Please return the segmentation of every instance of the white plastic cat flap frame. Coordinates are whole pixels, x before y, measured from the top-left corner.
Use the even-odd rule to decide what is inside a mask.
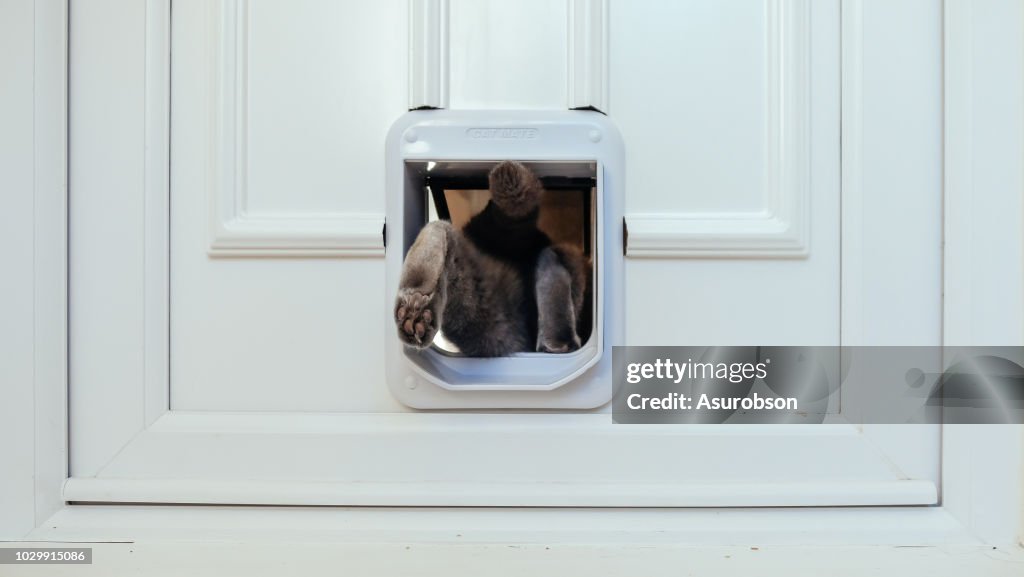
[[[393,125],[387,140],[386,294],[384,311],[387,382],[393,395],[407,406],[424,409],[517,408],[582,409],[598,407],[612,400],[612,346],[622,344],[624,322],[623,213],[624,153],[619,133],[603,114],[587,111],[468,111],[422,110],[408,112]],[[502,160],[520,161],[535,171],[552,195],[548,182],[587,179],[585,227],[591,265],[592,328],[579,349],[566,354],[526,352],[495,358],[476,358],[449,353],[438,347],[417,350],[407,346],[398,338],[393,308],[405,255],[434,210],[429,184],[445,176],[473,174],[486,176],[488,170]]]

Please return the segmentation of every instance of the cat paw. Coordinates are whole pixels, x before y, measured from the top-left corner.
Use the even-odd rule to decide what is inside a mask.
[[[542,184],[532,171],[519,162],[513,161],[503,161],[492,169],[489,175],[489,187],[493,201],[502,212],[514,218],[521,218],[529,215],[538,208],[543,190]]]
[[[399,336],[405,343],[417,348],[424,348],[429,347],[438,329],[439,321],[434,302],[434,293],[426,294],[410,289],[400,289],[395,306],[395,318]]]
[[[537,352],[554,353],[559,354],[572,352],[578,350],[581,346],[579,337],[574,332],[570,338],[552,339],[542,338],[538,339]]]

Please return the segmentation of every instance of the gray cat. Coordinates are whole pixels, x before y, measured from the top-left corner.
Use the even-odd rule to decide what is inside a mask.
[[[548,236],[537,227],[540,201],[544,188],[537,176],[520,162],[504,161],[489,172],[490,202],[459,231],[449,221],[431,221],[420,232],[405,258],[395,306],[395,316],[399,337],[409,345],[420,349],[429,347],[438,329],[467,356],[491,357],[532,350],[555,353],[571,352],[581,346],[579,333],[588,273],[581,253],[573,247],[553,244]]]

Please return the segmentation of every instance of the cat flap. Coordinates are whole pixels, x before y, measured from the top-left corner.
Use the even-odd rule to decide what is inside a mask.
[[[617,131],[605,116],[586,112],[532,111],[412,111],[397,122],[388,137],[385,365],[389,389],[399,401],[414,408],[593,408],[611,400],[611,344],[622,344],[622,147]],[[463,275],[479,275],[486,294],[515,295],[502,283],[519,282],[533,290],[535,313],[529,339],[510,344],[510,353],[499,356],[472,356],[452,343],[477,344],[464,332],[445,342],[445,326],[464,331],[464,325],[442,317],[452,311],[431,306],[438,294],[436,277],[448,266]],[[461,243],[450,255],[463,257],[457,265],[446,260],[447,235],[472,223],[476,223],[469,249],[511,259],[512,273],[465,255]],[[520,219],[536,208],[536,220],[529,225],[541,232],[525,232],[512,243],[491,244],[497,231],[508,231],[504,218]],[[507,203],[538,187],[545,190],[539,202],[519,212]],[[511,188],[491,187],[492,170],[498,173]],[[564,319],[569,319],[578,332],[563,339]],[[534,251],[523,261],[516,260],[519,244]],[[465,285],[455,281],[453,291],[466,296]],[[566,298],[582,286],[586,287],[578,299]],[[470,297],[486,306],[485,294]]]

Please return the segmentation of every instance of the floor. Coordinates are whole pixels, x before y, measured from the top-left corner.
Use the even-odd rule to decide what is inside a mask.
[[[79,543],[23,543],[25,547],[73,546],[94,548],[92,565],[0,566],[0,575],[7,577],[47,575],[85,577],[94,575],[201,576],[245,575],[250,577],[292,575],[473,575],[549,575],[598,577],[608,575],[641,575],[652,577],[664,575],[767,576],[829,575],[835,577],[875,575],[926,575],[930,577],[996,576],[1019,577],[1024,574],[1024,549],[1006,550],[975,546],[909,547],[795,547],[771,546],[695,547],[664,545],[648,546],[531,545],[434,543],[426,544],[363,544],[319,542],[265,544],[253,542],[234,542],[227,538],[222,542],[163,541],[89,544]]]

